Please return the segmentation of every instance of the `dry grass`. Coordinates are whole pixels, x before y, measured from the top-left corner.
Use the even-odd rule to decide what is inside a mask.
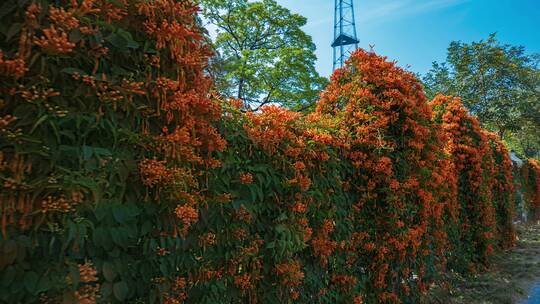
[[[456,274],[448,274],[451,287],[448,291],[438,288],[434,289],[429,295],[426,300],[427,303],[462,304],[486,304],[490,303],[497,304],[505,304],[518,303],[526,298],[530,287],[535,283],[540,282],[540,225],[533,225],[529,226],[519,226],[518,231],[519,239],[516,247],[512,250],[500,253],[495,257],[493,265],[489,271],[484,273],[480,273],[466,278]]]

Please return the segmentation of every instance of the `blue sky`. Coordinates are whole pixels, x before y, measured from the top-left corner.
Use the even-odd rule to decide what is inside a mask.
[[[372,45],[377,53],[398,61],[399,66],[410,66],[408,70],[423,74],[428,71],[433,61],[444,61],[446,54],[446,49],[451,41],[458,40],[465,42],[477,41],[494,32],[498,32],[498,39],[504,43],[523,45],[529,53],[535,52],[540,53],[540,0],[354,0],[358,35],[360,40],[360,46],[367,49]],[[332,68],[332,50],[330,46],[333,36],[333,12],[334,0],[276,0],[282,5],[308,18],[308,23],[303,29],[311,35],[317,47],[317,69],[322,76],[329,76]]]

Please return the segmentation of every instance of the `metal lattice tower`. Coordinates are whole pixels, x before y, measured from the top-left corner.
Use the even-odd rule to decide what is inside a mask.
[[[334,32],[334,40],[332,44],[333,50],[333,71],[337,68],[343,67],[344,64],[349,55],[357,49],[359,41],[357,37],[355,22],[355,17],[354,13],[353,0],[335,0]]]

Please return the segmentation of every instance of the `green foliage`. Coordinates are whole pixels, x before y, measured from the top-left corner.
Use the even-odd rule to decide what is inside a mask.
[[[215,47],[219,54],[219,58],[215,60],[219,71],[215,74],[220,76],[217,80],[220,92],[227,97],[233,97],[243,100],[246,108],[259,109],[263,104],[276,103],[295,109],[302,109],[314,104],[318,97],[320,90],[326,85],[327,80],[319,76],[315,69],[315,46],[310,37],[300,28],[306,24],[305,18],[281,6],[274,0],[251,1],[243,0],[203,0],[204,9],[204,17],[217,27],[218,33],[215,42]]]
[[[373,53],[358,52],[346,68],[339,71],[314,113],[306,115],[274,106],[245,114],[234,106],[209,99],[211,83],[204,71],[209,53],[195,16],[196,8],[188,0],[134,1],[39,1],[40,6],[28,1],[9,0],[0,6],[3,22],[0,26],[0,187],[0,301],[7,303],[256,303],[347,303],[395,301],[416,302],[445,267],[445,258],[454,254],[445,233],[450,204],[447,193],[452,191],[450,163],[420,84],[413,76]],[[254,10],[254,18],[261,12],[261,6],[239,1],[233,8]],[[291,39],[303,36],[294,30],[306,21],[296,16]],[[288,14],[268,0],[264,3],[282,16]],[[490,175],[489,171],[479,170],[477,174]],[[474,248],[470,241],[462,246]]]
[[[106,303],[162,303],[179,269],[194,269],[194,254],[175,254],[163,257],[156,254],[159,248],[169,248],[172,252],[188,243],[167,232],[172,218],[171,214],[179,200],[172,202],[151,196],[140,178],[139,162],[144,159],[163,155],[157,152],[155,136],[166,126],[173,130],[186,121],[167,116],[156,90],[157,78],[179,80],[182,89],[190,93],[191,101],[197,100],[197,89],[208,95],[199,60],[205,61],[204,45],[199,41],[190,3],[182,1],[176,3],[174,19],[184,36],[176,35],[167,41],[182,43],[181,54],[169,48],[159,47],[142,24],[150,18],[143,11],[145,1],[8,1],[0,5],[2,20],[0,27],[0,213],[1,223],[0,246],[0,303],[93,303],[99,293],[99,301]],[[158,8],[153,8],[156,15],[167,18]],[[212,109],[206,108],[202,115],[208,116]],[[177,60],[190,58],[180,66]],[[188,163],[188,167],[197,170],[195,165]]]

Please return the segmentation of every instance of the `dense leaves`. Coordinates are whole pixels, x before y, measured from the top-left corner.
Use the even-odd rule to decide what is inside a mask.
[[[382,57],[361,50],[354,54],[346,67],[336,72],[313,113],[305,115],[273,105],[245,114],[241,100],[218,101],[211,98],[211,81],[204,72],[210,53],[198,26],[196,7],[186,0],[116,1],[103,0],[32,2],[9,0],[1,6],[0,55],[0,177],[2,181],[0,197],[0,301],[11,303],[292,303],[416,303],[432,283],[439,282],[441,272],[450,269],[465,271],[489,264],[491,251],[512,245],[512,184],[509,155],[496,136],[488,134],[452,97],[439,97],[430,105],[417,78]]]
[[[355,276],[362,279],[359,283],[365,284],[365,298],[370,302],[418,301],[418,294],[427,288],[437,271],[443,268],[446,262],[443,253],[446,241],[442,220],[444,212],[445,198],[437,194],[445,185],[446,179],[440,165],[444,160],[440,154],[442,143],[439,133],[431,121],[431,111],[420,84],[414,76],[375,54],[360,50],[353,54],[346,68],[335,73],[331,82],[318,105],[317,112],[338,119],[347,147],[344,157],[352,163],[353,170],[346,180],[355,196],[349,215],[354,232],[351,238],[354,242],[349,250],[351,270],[370,269],[367,273],[355,272]]]
[[[533,159],[529,159],[522,167],[520,171],[522,191],[523,191],[525,198],[526,205],[524,206],[528,214],[530,220],[535,221],[540,220],[540,164],[537,160]]]
[[[1,112],[0,153],[2,252],[0,301],[12,303],[30,303],[39,301],[93,303],[98,295],[101,301],[123,302],[136,299],[146,302],[161,302],[173,296],[177,299],[183,291],[175,281],[192,269],[194,256],[164,255],[162,250],[173,251],[186,245],[180,238],[197,218],[196,204],[203,198],[196,180],[200,169],[216,166],[212,153],[223,148],[225,143],[209,123],[219,118],[220,108],[208,98],[210,81],[202,73],[210,51],[202,42],[194,14],[196,7],[186,1],[4,1],[1,6],[2,20],[0,31]]]
[[[462,267],[474,269],[482,265],[488,265],[490,256],[497,244],[503,247],[513,246],[514,234],[512,223],[514,208],[512,167],[508,152],[497,136],[488,133],[481,128],[477,119],[469,115],[458,98],[442,96],[437,96],[432,103],[435,121],[439,123],[446,139],[445,149],[450,155],[453,166],[447,169],[453,176],[451,181],[456,183],[456,191],[454,195],[458,205],[453,207],[451,219],[448,228],[454,234],[451,238],[451,245],[454,251],[451,267],[463,271]],[[455,229],[452,225],[457,225],[457,234]]]

